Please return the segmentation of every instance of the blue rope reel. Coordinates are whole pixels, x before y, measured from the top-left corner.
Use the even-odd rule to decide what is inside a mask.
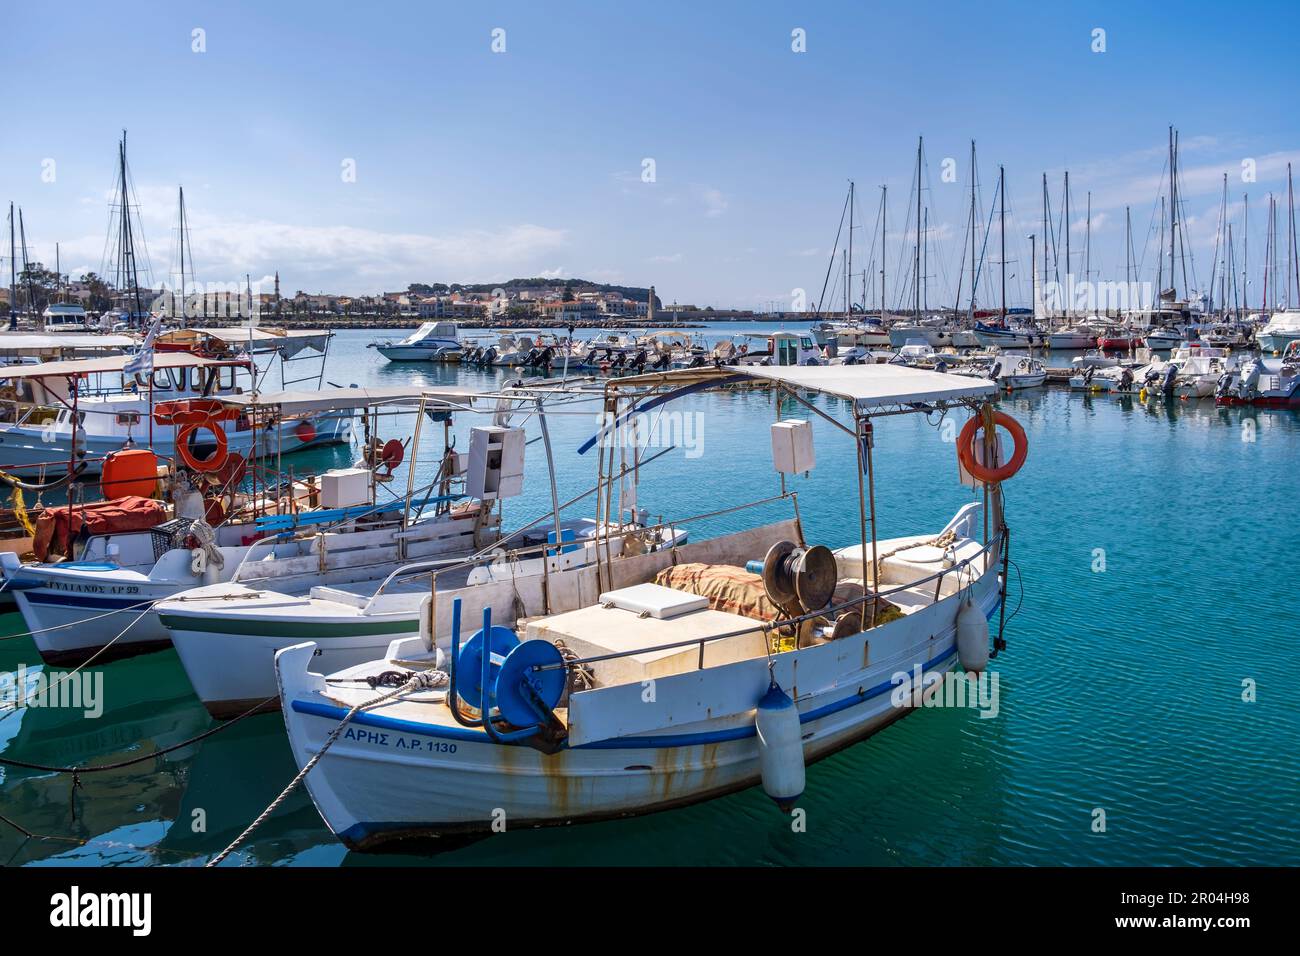
[[[501,667],[506,658],[520,643],[512,629],[499,625],[490,627],[490,657],[487,682],[491,685],[488,692],[489,708],[484,708],[483,665],[483,630],[476,631],[464,645],[456,662],[458,695],[467,706],[483,712],[496,704],[496,686]]]
[[[529,640],[521,643],[508,653],[496,676],[494,698],[501,716],[511,724],[518,727],[525,727],[548,721],[551,712],[561,699],[566,686],[567,674],[561,652],[554,644],[544,640]]]

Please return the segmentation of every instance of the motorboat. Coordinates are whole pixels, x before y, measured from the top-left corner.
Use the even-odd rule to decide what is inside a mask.
[[[1046,369],[1042,361],[1031,356],[1011,353],[1005,353],[994,359],[987,376],[1003,390],[1012,391],[1044,385],[1047,376]]]
[[[367,347],[377,349],[384,357],[391,361],[459,362],[463,353],[457,323],[449,321],[423,322],[415,332],[399,342],[386,341],[372,342]]]
[[[1281,353],[1293,342],[1300,340],[1300,308],[1289,307],[1272,315],[1268,321],[1256,334],[1256,340],[1262,350],[1276,354]]]

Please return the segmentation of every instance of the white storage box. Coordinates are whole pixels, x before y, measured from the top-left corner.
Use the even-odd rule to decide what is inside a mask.
[[[362,468],[328,470],[320,476],[320,500],[322,508],[343,508],[368,504],[370,500],[370,471]]]
[[[771,427],[771,441],[774,467],[779,472],[787,474],[796,474],[811,471],[815,464],[811,423],[806,420],[786,420],[774,423]]]

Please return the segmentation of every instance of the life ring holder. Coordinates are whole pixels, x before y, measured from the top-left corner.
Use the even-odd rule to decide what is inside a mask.
[[[1002,482],[1014,476],[1023,465],[1027,457],[1028,443],[1023,427],[1012,416],[1000,411],[994,411],[990,416],[975,415],[966,423],[958,437],[957,449],[960,465],[974,478],[986,484]],[[986,426],[986,417],[991,419],[990,424],[1003,426],[1012,436],[1016,447],[1009,461],[1000,467],[992,468],[982,465],[975,459],[974,446],[978,431]]]

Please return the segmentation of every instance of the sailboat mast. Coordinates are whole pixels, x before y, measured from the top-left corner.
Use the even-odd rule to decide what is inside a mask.
[[[975,226],[976,161],[975,152],[975,141],[971,140],[971,201],[970,206],[971,238],[971,284],[969,318],[973,326],[975,310],[976,279]]]
[[[852,252],[854,225],[854,182],[850,179],[849,202],[849,228],[845,270],[845,316],[847,320],[851,310]]]
[[[1172,124],[1169,128],[1169,169],[1170,173],[1169,188],[1169,253],[1170,275],[1170,289],[1174,291],[1173,300],[1177,300],[1176,291],[1175,264],[1175,232],[1176,216],[1175,155]]]
[[[1248,195],[1243,192],[1243,259],[1241,273],[1241,298],[1245,311],[1249,310],[1249,301],[1247,281],[1248,271],[1248,241],[1249,231],[1248,208]]]
[[[922,297],[922,308],[928,311],[928,206],[924,212],[923,241],[923,247],[922,270],[923,274]]]
[[[914,317],[919,321],[921,313],[921,245],[922,241],[921,230],[922,211],[921,206],[922,147],[924,137],[918,137],[918,144],[916,174],[916,225],[917,229],[914,272]]]
[[[1069,178],[1068,169],[1064,173],[1064,230],[1066,269],[1066,279],[1067,291],[1065,303],[1065,324],[1069,324],[1073,294],[1072,261],[1070,251],[1070,233],[1071,229],[1070,216],[1070,201]]]
[[[1300,252],[1296,246],[1296,226],[1291,163],[1288,163],[1288,195],[1289,217],[1288,240],[1288,284],[1287,307],[1291,308],[1294,304],[1292,297],[1292,279],[1294,274],[1297,286],[1300,286]]]
[[[1048,195],[1047,175],[1045,171],[1042,176],[1042,188],[1043,234],[1044,239],[1043,246],[1043,262],[1042,274],[1045,283],[1048,273],[1048,246],[1049,228]],[[1045,306],[1043,318],[1047,319]]]
[[[1131,306],[1131,293],[1133,285],[1132,268],[1132,245],[1131,212],[1130,207],[1126,206],[1126,300],[1130,300],[1130,308]]]
[[[10,323],[10,330],[16,328],[17,323],[16,300],[15,238],[14,221],[14,206],[11,200],[9,213],[10,237],[10,271],[11,275],[9,301]]]
[[[1000,234],[1001,284],[1001,317],[1003,325],[1005,325],[1007,312],[1006,303],[1006,273],[1005,217],[1005,174],[1004,167],[1000,164],[999,169]]]
[[[885,318],[886,300],[886,257],[885,252],[887,205],[887,186],[882,185],[881,212],[881,254],[880,287],[881,294],[880,307],[880,316],[883,324]]]
[[[186,222],[183,186],[179,186],[178,190],[179,212],[179,223],[180,285],[179,289],[181,305],[181,317],[184,318],[184,306],[186,290],[185,277],[185,244]]]

